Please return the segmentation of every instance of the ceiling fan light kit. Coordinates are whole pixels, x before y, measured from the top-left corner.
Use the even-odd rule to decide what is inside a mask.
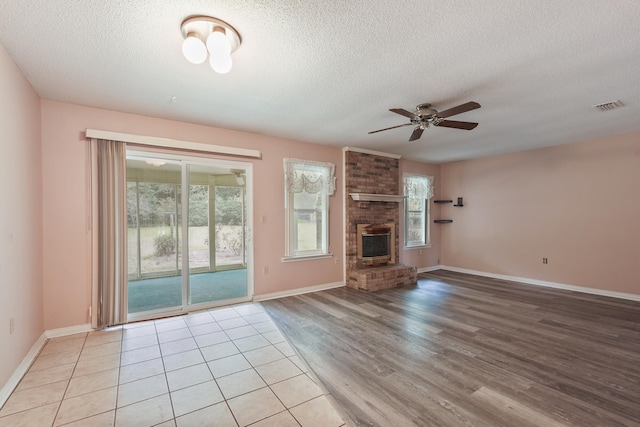
[[[206,16],[194,16],[188,18],[181,23],[181,30],[184,40],[182,46],[182,53],[188,61],[194,64],[203,64],[209,55],[209,62],[213,70],[221,74],[225,74],[231,70],[233,63],[231,54],[239,48],[241,43],[241,38],[238,32],[229,24],[217,18]]]
[[[370,134],[406,126],[416,126],[409,139],[410,142],[417,140],[422,136],[423,131],[431,126],[438,126],[466,130],[473,130],[479,123],[449,120],[444,120],[448,117],[476,109],[481,107],[479,103],[471,101],[440,112],[432,108],[431,104],[427,103],[419,104],[414,112],[399,108],[392,108],[389,111],[402,115],[409,118],[411,122],[400,125],[368,132]]]

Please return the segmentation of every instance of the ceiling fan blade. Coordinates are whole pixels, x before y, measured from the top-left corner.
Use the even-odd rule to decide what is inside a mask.
[[[394,109],[390,109],[389,111],[402,115],[411,119],[413,119],[417,117],[415,113],[407,111],[408,110],[397,108],[392,108]]]
[[[471,110],[476,109],[482,107],[476,102],[467,102],[467,103],[439,112],[436,115],[437,117],[444,118],[463,113]]]
[[[411,135],[409,139],[410,143],[412,141],[414,141],[420,138],[424,130],[421,126],[419,126],[415,128]]]
[[[413,125],[413,123],[408,123],[400,125],[399,125],[386,128],[368,132],[368,134],[371,134],[379,132],[397,128],[406,126],[411,125]]]
[[[471,130],[478,126],[478,123],[461,121],[443,120],[436,124],[437,126],[453,128],[467,130]]]

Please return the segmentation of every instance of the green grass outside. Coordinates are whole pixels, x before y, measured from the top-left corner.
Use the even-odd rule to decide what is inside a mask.
[[[158,226],[154,227],[140,227],[140,242],[141,268],[142,274],[160,274],[164,272],[175,272],[181,263],[181,227]],[[200,227],[189,227],[189,259],[191,268],[209,268],[209,230],[207,226]],[[175,238],[177,231],[178,237],[179,253],[163,256],[156,256],[154,242],[157,237],[172,234]],[[136,274],[137,266],[137,228],[128,228],[128,273],[131,277]],[[242,264],[242,254],[236,254],[225,248],[225,242],[221,241],[216,256],[217,265]],[[241,236],[242,230],[240,226],[223,226],[223,236]]]
[[[169,226],[156,226],[154,227],[141,227],[140,232],[141,271],[143,275],[154,274],[170,274],[176,271],[177,267],[181,267],[181,241],[179,240],[179,253],[177,257],[175,253],[167,256],[156,256],[154,242],[157,237],[171,234],[181,236],[181,227],[173,227],[173,231]],[[190,268],[209,268],[209,230],[207,226],[189,227]],[[317,232],[316,223],[301,221],[297,223],[298,241],[298,250],[313,250],[317,248]],[[128,273],[131,277],[136,275],[137,265],[137,230],[133,228],[128,228]],[[242,264],[242,256],[234,253],[231,244],[227,245],[222,241],[216,256],[217,265],[225,265]],[[240,226],[223,226],[220,236],[230,238],[240,238],[242,230]]]

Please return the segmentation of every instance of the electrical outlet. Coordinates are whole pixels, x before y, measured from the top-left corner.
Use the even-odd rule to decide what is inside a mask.
[[[267,217],[266,215],[262,215],[260,219],[261,224],[262,223],[266,223],[267,221]]]
[[[12,335],[14,333],[15,329],[15,321],[13,317],[12,317],[8,320],[10,320],[10,326],[9,324],[10,330],[10,335]]]
[[[542,259],[543,264],[548,264],[548,257],[547,259],[546,257]]]
[[[263,274],[268,274],[269,272],[269,268],[268,266],[264,266],[263,269]]]
[[[336,265],[339,264],[339,260],[336,256],[336,258],[334,258],[334,262]]]

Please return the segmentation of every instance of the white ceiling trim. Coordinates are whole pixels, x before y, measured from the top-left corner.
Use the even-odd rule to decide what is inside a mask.
[[[120,141],[139,145],[188,150],[227,155],[262,159],[261,151],[256,150],[234,147],[216,145],[180,140],[156,137],[130,134],[91,129],[86,129],[85,134],[86,138],[91,138]]]
[[[349,151],[356,152],[366,154],[374,155],[396,159],[399,159],[403,157],[400,155],[382,152],[380,151],[371,150],[357,147],[350,147],[348,146],[343,148],[344,152]]]

